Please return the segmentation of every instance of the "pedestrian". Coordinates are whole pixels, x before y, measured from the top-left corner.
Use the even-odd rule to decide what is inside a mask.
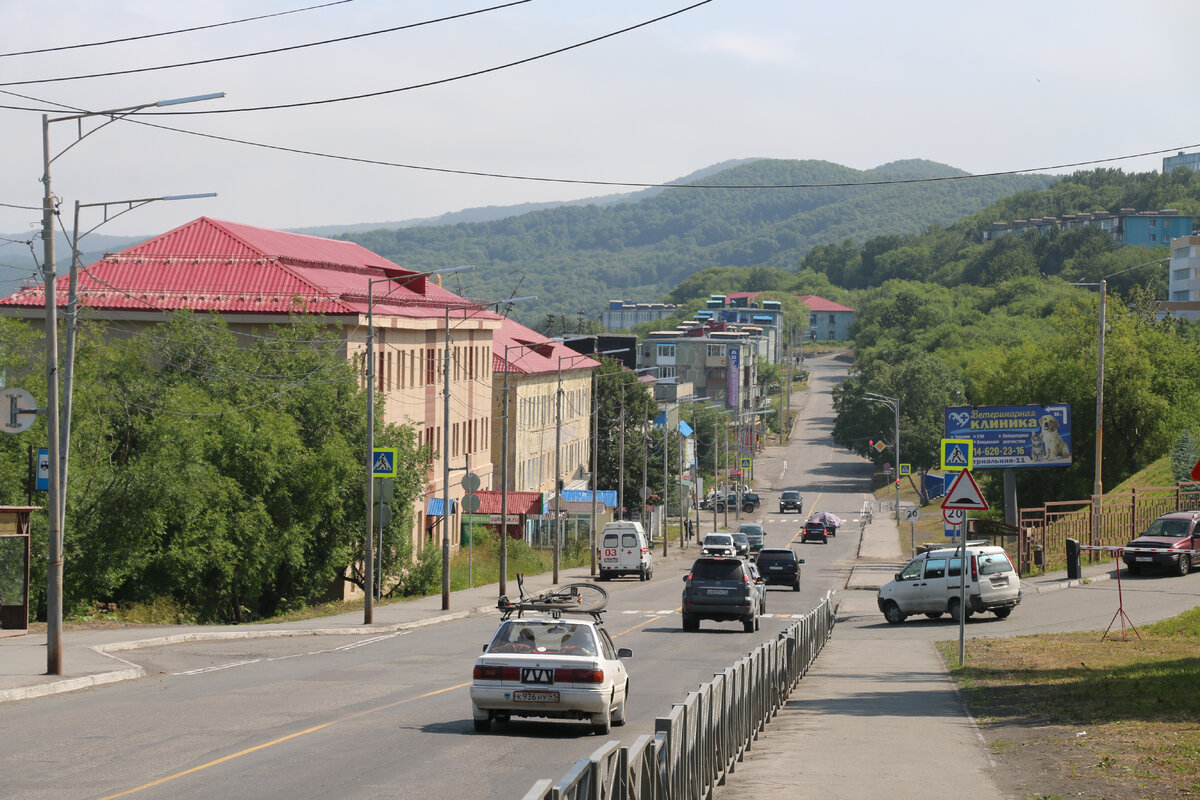
[[[692,525],[690,517],[684,517],[684,525],[686,537],[689,541],[692,537]]]

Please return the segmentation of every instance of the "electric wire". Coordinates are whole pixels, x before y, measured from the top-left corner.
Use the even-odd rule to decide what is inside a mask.
[[[464,18],[531,2],[533,0],[514,0],[500,5],[398,26],[335,38],[233,55],[155,66],[69,76],[0,82],[0,86],[15,86],[73,81],[167,70],[210,64],[276,54],[333,44],[337,44]],[[234,109],[238,110],[258,110],[256,109]]]
[[[341,5],[356,1],[354,0],[333,0],[333,1],[305,7],[204,25],[153,33],[100,41],[4,53],[0,53],[0,58],[6,58],[27,55],[103,46],[194,32],[289,15]]]

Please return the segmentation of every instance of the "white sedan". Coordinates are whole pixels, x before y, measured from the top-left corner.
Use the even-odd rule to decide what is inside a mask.
[[[488,732],[493,721],[506,722],[513,716],[588,720],[597,735],[608,735],[611,726],[624,724],[629,675],[620,659],[633,655],[628,648],[617,649],[600,623],[590,617],[554,619],[550,617],[526,616],[504,621],[475,663],[470,693],[475,731]]]

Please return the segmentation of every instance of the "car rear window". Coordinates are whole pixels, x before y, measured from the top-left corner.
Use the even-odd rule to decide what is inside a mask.
[[[742,562],[732,559],[718,561],[714,560],[703,560],[695,562],[691,572],[693,579],[712,580],[743,580]]]
[[[488,648],[488,653],[523,652],[528,653],[596,655],[600,652],[593,631],[589,626],[567,623],[548,623],[534,621],[510,620],[501,626]]]
[[[978,557],[978,566],[980,574],[985,575],[1011,571],[1013,570],[1011,563],[1006,554],[1000,553],[984,554]]]
[[[622,547],[637,547],[639,543],[636,534],[632,533],[626,533],[622,535]]]
[[[602,546],[606,548],[614,548],[618,546],[619,538],[616,533],[608,533],[603,535],[603,542]]]
[[[790,551],[786,552],[774,552],[760,551],[758,559],[758,563],[794,563],[796,559],[795,554]]]

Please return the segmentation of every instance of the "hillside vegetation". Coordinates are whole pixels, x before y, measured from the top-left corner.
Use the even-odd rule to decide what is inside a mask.
[[[1054,180],[1044,176],[1015,176],[920,183],[885,183],[890,181],[961,176],[966,173],[929,161],[901,161],[863,172],[823,161],[762,160],[736,166],[639,200],[608,206],[561,207],[489,222],[351,233],[344,236],[402,265],[423,270],[471,264],[476,270],[449,279],[447,287],[484,299],[536,295],[538,299],[514,309],[514,315],[539,328],[548,315],[573,321],[580,314],[594,319],[610,299],[656,300],[695,272],[712,267],[774,267],[792,272],[813,246],[919,233],[932,225],[950,225],[1013,193],[1043,189]],[[776,185],[815,185],[811,188],[758,188]],[[748,188],[697,188],[735,185]]]

